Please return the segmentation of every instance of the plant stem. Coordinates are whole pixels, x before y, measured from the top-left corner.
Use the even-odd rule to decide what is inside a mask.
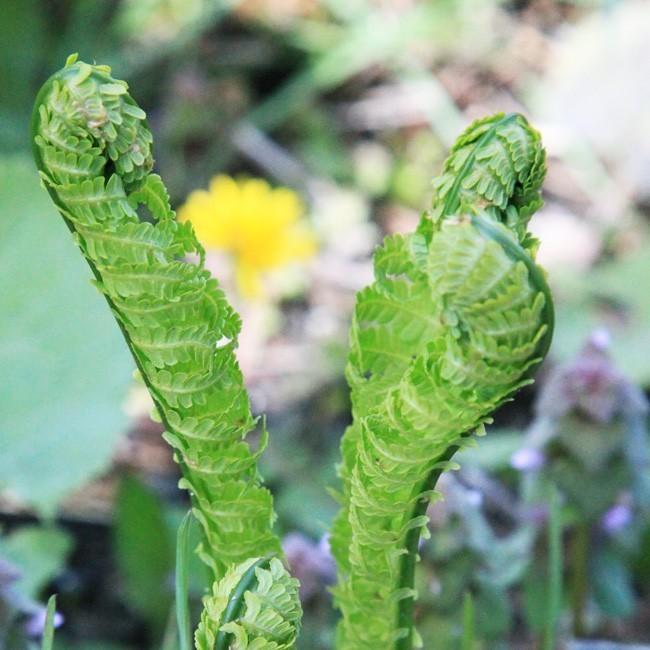
[[[558,493],[553,487],[549,496],[549,506],[550,512],[548,526],[548,586],[547,601],[546,624],[543,643],[543,650],[556,650],[557,627],[560,614],[562,596],[562,527]]]
[[[41,650],[52,650],[53,645],[56,609],[56,595],[51,595],[48,601],[46,612],[46,617],[41,647]]]
[[[405,543],[406,552],[402,557],[399,575],[399,588],[413,588],[415,576],[415,566],[418,555],[418,548],[420,536],[420,528],[413,528],[407,532]],[[412,650],[414,619],[415,596],[410,596],[399,601],[397,616],[397,629],[406,629],[408,634],[396,640],[394,650]],[[427,493],[435,489],[438,479],[444,470],[440,467],[430,472],[422,485],[418,488],[418,494]],[[430,502],[430,496],[418,499],[408,521],[425,514]],[[459,445],[453,445],[448,448],[442,456],[437,459],[436,464],[449,461],[458,449]]]
[[[588,589],[588,564],[589,542],[589,527],[587,523],[580,522],[574,531],[571,548],[572,563],[571,592],[572,622],[573,634],[577,638],[585,635],[586,629],[584,618]]]
[[[461,644],[461,650],[474,650],[474,629],[475,625],[474,618],[474,607],[472,595],[470,591],[465,592],[463,607],[463,634]]]
[[[184,517],[178,529],[177,535],[176,550],[175,599],[176,617],[180,650],[191,650],[192,646],[191,639],[192,639],[189,606],[189,597],[188,590],[189,576],[190,532],[193,519],[192,512],[188,511]]]

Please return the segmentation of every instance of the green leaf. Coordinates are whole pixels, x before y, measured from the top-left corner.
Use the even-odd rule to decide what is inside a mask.
[[[176,568],[175,591],[176,615],[177,625],[179,636],[180,650],[191,650],[192,645],[191,638],[191,627],[189,609],[189,598],[188,587],[189,583],[190,541],[191,526],[194,520],[190,510],[184,517],[178,530],[176,552]]]
[[[563,588],[563,559],[561,515],[558,492],[553,488],[549,497],[548,548],[548,579],[546,613],[546,621],[543,646],[545,650],[555,650],[558,624],[561,611]]]
[[[2,109],[0,120],[0,142],[3,150],[28,147],[27,134],[29,110],[32,99],[33,87],[48,40],[47,36],[46,7],[38,0],[4,0],[2,4],[2,20],[0,20],[0,41],[3,45],[0,49],[0,105]]]
[[[52,650],[54,635],[54,619],[56,611],[56,595],[52,595],[49,599],[47,605],[46,617],[42,641],[41,650]]]
[[[15,589],[22,595],[27,598],[36,600],[44,586],[62,571],[67,556],[71,549],[72,544],[70,536],[64,531],[60,529],[42,527],[33,525],[20,528],[8,535],[0,538],[0,554],[5,557],[21,571],[21,578],[16,584]]]
[[[125,591],[129,601],[135,609],[148,619],[155,628],[162,632],[172,600],[167,582],[173,571],[173,550],[168,534],[168,529],[160,501],[140,482],[133,478],[125,478],[121,483],[116,506],[115,545],[117,563],[122,577]]]
[[[113,312],[166,429],[165,439],[173,446],[184,475],[180,486],[190,491],[206,538],[197,552],[218,576],[232,563],[269,552],[280,553],[280,541],[270,528],[274,518],[271,493],[262,486],[255,462],[267,443],[265,430],[255,452],[243,438],[256,426],[235,353],[241,323],[216,281],[205,268],[203,252],[190,223],[174,220],[166,192],[158,176],[149,178],[153,165],[152,136],[141,110],[125,91],[127,83],[111,77],[109,68],[68,60],[68,65],[53,75],[38,92],[32,127],[35,159],[45,185],[76,240]],[[130,200],[145,207],[156,219],[155,223],[142,222]],[[199,260],[183,259],[185,252],[198,252]]]
[[[462,650],[473,650],[475,641],[474,640],[475,631],[474,614],[474,605],[471,592],[466,592],[463,604],[463,630],[461,644]]]
[[[512,608],[506,591],[486,585],[482,585],[476,596],[475,602],[476,622],[476,626],[481,637],[493,639],[502,637],[511,626],[512,618]]]
[[[611,354],[624,374],[634,381],[645,385],[650,383],[650,368],[644,355],[638,352],[650,347],[650,331],[647,325],[650,318],[650,295],[638,278],[647,278],[650,273],[650,256],[647,237],[639,242],[637,251],[604,263],[586,273],[577,274],[565,271],[550,277],[551,285],[558,288],[558,295],[566,294],[564,300],[559,302],[557,312],[558,326],[553,347],[554,356],[563,359],[571,359],[597,327],[606,327],[611,334]],[[567,286],[572,288],[567,292]]]
[[[358,293],[350,335],[350,352],[346,373],[351,389],[353,422],[344,435],[341,447],[342,507],[332,529],[331,548],[339,568],[339,583],[334,592],[342,617],[339,647],[411,649],[417,640],[413,630],[414,593],[412,589],[420,532],[427,519],[425,512],[440,473],[456,466],[450,459],[476,429],[480,430],[492,411],[528,382],[533,369],[546,354],[553,327],[552,299],[540,268],[534,262],[536,243],[526,229],[529,218],[541,202],[540,189],[546,165],[538,133],[520,116],[498,114],[472,123],[454,144],[440,177],[434,181],[435,195],[431,209],[422,216],[416,233],[387,237],[374,256],[375,282]],[[494,555],[494,568],[506,565],[509,571],[499,571],[502,580],[513,580],[523,566]],[[506,626],[511,614],[504,594],[501,620],[492,612],[484,624]],[[520,540],[513,538],[513,551]]]
[[[0,485],[46,514],[52,514],[61,498],[104,469],[126,420],[121,408],[130,381],[132,365],[105,303],[89,283],[89,272],[75,251],[71,238],[44,191],[39,188],[37,173],[29,159],[19,156],[0,158],[0,274],[3,279],[3,289],[0,293],[0,311],[4,316],[0,325],[0,355],[6,380],[0,393],[0,438],[3,444],[0,459]]]
[[[632,576],[622,557],[609,548],[597,554],[592,563],[592,576],[595,601],[603,612],[608,616],[614,618],[628,617],[633,614],[636,606],[634,590],[632,586]]]

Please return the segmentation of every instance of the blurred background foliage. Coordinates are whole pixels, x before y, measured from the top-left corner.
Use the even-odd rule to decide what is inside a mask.
[[[43,603],[50,592],[59,593],[57,649],[116,650],[175,647],[172,604],[175,531],[187,505],[176,488],[177,472],[116,329],[65,229],[39,185],[30,157],[28,121],[37,87],[75,51],[82,59],[111,64],[117,77],[128,80],[154,131],[156,163],[179,209],[193,190],[208,189],[212,177],[262,178],[301,197],[301,222],[318,244],[312,254],[261,269],[261,291],[246,296],[237,277],[238,251],[214,245],[208,259],[244,319],[240,358],[257,412],[267,411],[272,438],[262,470],[274,492],[287,554],[302,584],[306,618],[300,648],[331,649],[334,617],[327,592],[334,572],[324,533],[337,507],[325,488],[334,486],[338,439],[350,416],[344,374],[347,329],[355,292],[371,278],[370,253],[383,234],[413,228],[450,143],[471,119],[496,111],[523,111],[541,131],[550,156],[544,207],[532,223],[557,301],[558,326],[551,355],[535,385],[498,413],[488,437],[461,459],[462,469],[443,484],[445,500],[430,507],[432,539],[422,546],[418,614],[420,630],[441,649],[458,647],[464,595],[474,594],[478,648],[534,648],[549,619],[548,500],[554,489],[560,497],[564,596],[556,619],[562,635],[650,643],[650,531],[645,388],[650,387],[650,247],[650,60],[647,51],[650,4],[631,0],[3,0],[0,33],[0,345],[3,374],[0,411],[0,648],[32,648],[43,625]],[[191,568],[191,591],[197,605],[206,578],[199,563]],[[260,223],[274,207],[256,202]]]

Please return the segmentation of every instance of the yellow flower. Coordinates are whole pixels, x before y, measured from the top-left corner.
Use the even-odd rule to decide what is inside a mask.
[[[304,208],[297,194],[288,188],[271,188],[266,181],[259,179],[235,180],[227,176],[220,175],[213,178],[207,191],[201,190],[192,192],[177,214],[180,221],[191,221],[198,238],[206,249],[222,250],[231,254],[235,262],[236,278],[239,289],[247,297],[259,296],[262,290],[262,277],[265,271],[279,268],[291,262],[310,258],[316,251],[315,236],[305,221],[301,218]]]

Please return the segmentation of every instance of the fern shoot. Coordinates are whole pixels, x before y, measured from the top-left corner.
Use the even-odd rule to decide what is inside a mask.
[[[353,421],[342,439],[341,508],[330,539],[340,574],[335,594],[342,616],[336,640],[339,650],[409,650],[420,643],[413,625],[414,579],[418,542],[427,524],[426,510],[441,472],[452,467],[452,454],[489,420],[490,414],[529,379],[549,348],[553,327],[553,303],[543,273],[535,263],[536,241],[527,231],[528,220],[539,206],[545,159],[538,135],[520,115],[498,115],[473,123],[457,141],[436,184],[436,196],[414,234],[389,236],[375,255],[375,282],[358,294],[350,338],[351,347],[346,374],[352,391]],[[295,645],[301,617],[297,583],[282,566],[279,540],[272,531],[273,503],[258,474],[256,462],[266,443],[266,431],[255,453],[244,440],[256,424],[235,355],[241,322],[204,266],[204,253],[189,223],[178,223],[161,179],[153,173],[152,137],[143,112],[129,95],[126,83],[113,78],[107,66],[89,65],[70,57],[65,67],[47,81],[37,97],[32,124],[34,154],[42,180],[87,261],[121,329],[158,412],[182,470],[181,486],[188,490],[204,535],[198,552],[214,574],[195,639],[198,650],[291,650]],[[150,221],[137,215],[141,205],[150,212]]]
[[[166,430],[165,438],[172,446],[183,473],[181,485],[191,493],[194,514],[201,523],[204,535],[198,551],[217,581],[262,557],[281,555],[280,541],[271,529],[275,516],[270,492],[262,486],[255,464],[267,441],[264,431],[257,451],[251,450],[244,437],[256,426],[235,354],[241,321],[204,265],[204,253],[189,223],[177,222],[161,178],[152,173],[152,137],[143,112],[129,95],[127,83],[112,78],[109,67],[78,62],[74,56],[43,85],[37,97],[32,122],[33,151],[42,180],[93,272],[96,286],[106,299],[122,331]],[[297,630],[296,608],[300,609],[296,590],[285,592],[291,602],[291,626]],[[273,580],[285,571],[278,560],[270,560]],[[142,204],[154,218],[151,222],[139,218],[137,210]],[[283,638],[289,638],[286,621],[274,619]],[[217,628],[221,623],[204,618],[202,630]],[[237,648],[248,648],[238,627],[227,638],[238,632]],[[187,254],[196,254],[199,263],[184,260]],[[241,615],[250,619],[253,613],[243,608]]]
[[[422,645],[413,626],[415,564],[419,539],[427,524],[426,510],[441,472],[452,467],[451,457],[473,432],[481,432],[491,413],[520,387],[530,382],[531,373],[548,351],[553,327],[553,305],[543,272],[534,263],[537,242],[526,230],[529,218],[541,204],[540,188],[545,172],[545,155],[538,135],[520,115],[498,115],[474,122],[457,140],[435,185],[435,195],[431,209],[423,215],[415,234],[388,236],[374,256],[375,282],[358,294],[350,337],[350,351],[346,373],[352,391],[353,421],[343,437],[340,473],[342,480],[341,509],[334,525],[331,542],[340,575],[335,597],[342,616],[336,639],[339,650],[409,649]]]

